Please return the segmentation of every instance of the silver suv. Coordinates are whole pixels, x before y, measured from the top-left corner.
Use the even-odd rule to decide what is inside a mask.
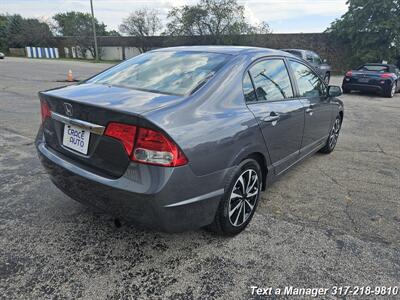
[[[283,51],[288,52],[305,60],[315,68],[315,69],[324,80],[327,84],[329,84],[331,73],[331,66],[327,64],[327,60],[325,59],[321,59],[319,55],[318,54],[314,52],[309,50],[295,49],[282,49]]]

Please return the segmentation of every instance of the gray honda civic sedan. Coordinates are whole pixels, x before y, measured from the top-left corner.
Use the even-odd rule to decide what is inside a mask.
[[[247,226],[256,210],[261,191],[298,162],[316,152],[330,153],[335,147],[343,119],[343,103],[335,97],[341,94],[340,87],[326,85],[307,62],[286,52],[262,48],[223,46],[197,46],[158,49],[135,57],[119,64],[77,85],[40,92],[42,122],[35,142],[39,156],[53,183],[62,191],[75,200],[100,209],[115,217],[167,231],[181,231],[205,226],[221,234],[232,235],[239,233]]]

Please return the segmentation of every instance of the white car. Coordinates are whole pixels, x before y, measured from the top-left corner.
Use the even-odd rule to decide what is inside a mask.
[[[0,59],[4,59],[5,57],[4,53],[0,52]]]

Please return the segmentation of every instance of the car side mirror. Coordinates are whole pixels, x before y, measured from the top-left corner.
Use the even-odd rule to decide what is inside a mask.
[[[328,93],[329,97],[337,97],[341,95],[342,95],[342,90],[340,86],[335,86],[332,85],[328,86]]]

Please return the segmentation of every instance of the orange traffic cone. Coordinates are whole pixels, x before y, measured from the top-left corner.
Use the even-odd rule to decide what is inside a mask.
[[[72,72],[72,70],[69,70],[67,76],[67,81],[69,82],[73,82],[74,80]]]

